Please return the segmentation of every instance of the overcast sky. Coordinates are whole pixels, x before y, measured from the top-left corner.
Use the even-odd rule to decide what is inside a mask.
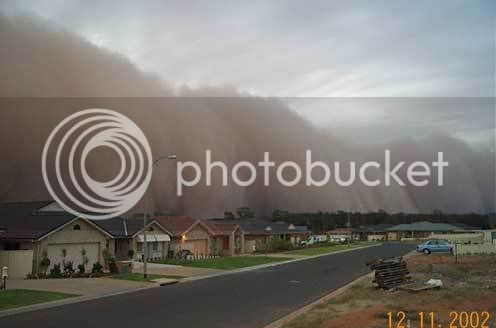
[[[93,43],[120,53],[144,70],[156,74],[174,86],[230,85],[241,91],[264,96],[299,97],[493,97],[495,92],[495,37],[496,1],[489,1],[227,1],[45,1],[1,0],[0,11],[9,14],[24,12],[41,16],[85,37]],[[293,99],[288,102],[303,115],[318,125],[336,128],[380,121],[386,115],[397,115],[397,125],[407,125],[416,109],[402,107],[401,116],[393,109],[383,109],[377,102],[374,110],[366,106],[331,107],[311,99]],[[444,128],[463,130],[467,140],[490,137],[494,127],[494,106],[479,107],[456,108],[456,114]],[[429,127],[428,131],[440,128],[438,123]]]

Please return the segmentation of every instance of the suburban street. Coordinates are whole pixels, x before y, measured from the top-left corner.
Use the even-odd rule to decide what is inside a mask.
[[[381,246],[355,250],[277,266],[161,287],[79,303],[66,305],[0,318],[0,326],[12,328],[39,327],[83,328],[94,327],[261,327],[323,296],[362,275],[370,271],[364,263],[374,258],[395,256],[405,254],[413,249],[412,245],[386,244]]]

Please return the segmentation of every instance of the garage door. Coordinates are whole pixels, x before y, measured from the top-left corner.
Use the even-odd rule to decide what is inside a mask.
[[[99,243],[83,243],[79,244],[49,244],[47,252],[48,257],[50,260],[50,265],[52,268],[54,264],[62,264],[63,260],[68,261],[72,261],[74,269],[77,269],[77,265],[82,264],[83,262],[82,249],[86,250],[86,255],[89,260],[86,270],[91,270],[92,265],[99,260]],[[64,248],[66,251],[66,255],[64,259],[63,252]]]
[[[203,254],[209,254],[208,249],[208,241],[206,240],[189,240],[191,241],[184,242],[181,246],[182,249],[186,249],[191,251],[192,253],[200,255]]]

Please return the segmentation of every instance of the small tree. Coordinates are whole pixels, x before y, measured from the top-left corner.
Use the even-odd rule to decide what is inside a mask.
[[[62,277],[61,265],[59,264],[54,264],[53,268],[50,271],[50,275],[48,275],[52,278],[58,278]]]
[[[116,266],[115,259],[110,252],[108,248],[105,248],[103,251],[103,256],[105,263],[106,268],[112,273],[117,273],[118,271],[117,264]]]
[[[89,259],[86,255],[87,253],[85,249],[83,248],[81,251],[82,259],[82,263],[79,265],[78,266],[79,271],[81,271],[81,267],[79,266],[82,266],[82,272],[79,273],[84,273],[86,271],[85,269],[88,263],[89,263]]]
[[[237,208],[236,211],[237,214],[240,219],[253,218],[255,217],[255,213],[254,210],[248,207],[244,206],[244,207]]]
[[[103,266],[99,263],[101,262],[97,262],[93,264],[92,273],[102,273],[103,271]]]
[[[51,262],[47,255],[47,251],[46,250],[42,252],[42,258],[40,262],[40,266],[42,273],[43,276],[46,276],[47,271],[49,266],[50,266]]]
[[[235,219],[235,218],[234,214],[230,211],[225,211],[224,214],[224,219]]]
[[[64,247],[61,251],[62,256],[63,260],[62,261],[62,265],[65,266],[65,259],[67,255],[67,251]]]

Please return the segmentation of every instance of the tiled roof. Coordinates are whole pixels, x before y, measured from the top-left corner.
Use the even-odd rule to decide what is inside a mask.
[[[308,232],[307,226],[295,226],[291,224],[284,222],[280,221],[276,222],[259,219],[214,219],[208,221],[212,221],[216,224],[222,223],[223,224],[238,224],[245,233],[250,234],[282,234],[303,233]],[[289,229],[292,225],[295,229]]]
[[[481,230],[481,228],[469,225],[462,223],[454,223],[450,224],[452,225],[459,228],[459,230]]]
[[[451,231],[460,230],[460,228],[454,226],[449,224],[443,223],[434,223],[426,221],[416,222],[412,224],[401,224],[385,229],[388,231],[420,231],[429,232],[442,231],[440,232],[447,231]]]
[[[234,223],[223,223],[215,222],[212,220],[201,220],[205,223],[218,235],[227,235],[231,234],[236,230],[239,225]]]
[[[190,217],[182,217],[164,216],[154,217],[156,221],[173,234],[173,236],[179,237],[185,232],[194,224],[198,221],[198,219],[194,219]]]
[[[37,212],[38,209],[45,206],[51,202],[46,201],[41,202],[8,203],[0,204],[0,225],[7,230],[0,234],[0,238],[9,240],[24,239],[38,239],[75,218],[73,214],[62,212]]]

